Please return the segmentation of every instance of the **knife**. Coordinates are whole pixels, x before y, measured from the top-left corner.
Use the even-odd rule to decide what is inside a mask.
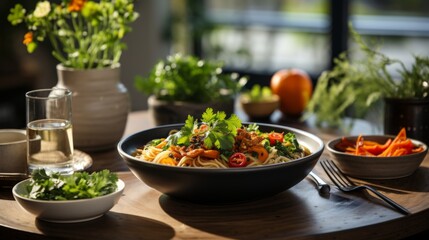
[[[316,184],[319,192],[319,194],[328,194],[330,191],[330,185],[328,184],[313,172],[311,171],[309,174]]]

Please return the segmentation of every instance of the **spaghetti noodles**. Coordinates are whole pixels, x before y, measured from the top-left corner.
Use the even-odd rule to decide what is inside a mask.
[[[203,114],[203,121],[199,123],[189,116],[183,128],[177,131],[172,131],[169,135],[164,138],[153,140],[135,152],[135,157],[142,160],[160,164],[183,167],[221,168],[238,167],[250,167],[287,162],[307,156],[311,153],[307,148],[300,144],[293,133],[261,132],[257,124],[251,124],[247,126],[242,125],[236,116],[226,119],[223,112],[213,113],[211,109],[207,109],[205,114]]]

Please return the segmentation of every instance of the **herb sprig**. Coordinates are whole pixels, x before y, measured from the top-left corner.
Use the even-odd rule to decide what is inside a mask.
[[[169,145],[189,145],[192,138],[197,135],[203,138],[203,141],[206,148],[211,149],[213,146],[221,150],[231,150],[233,147],[234,139],[237,134],[237,129],[242,126],[241,121],[235,114],[231,114],[230,118],[226,118],[225,112],[219,111],[215,113],[212,108],[207,108],[205,112],[202,115],[201,122],[200,124],[196,118],[195,120],[192,116],[188,116],[184,126],[179,131],[174,134],[169,136],[167,140]],[[207,126],[207,128],[202,132],[195,133],[201,123]]]

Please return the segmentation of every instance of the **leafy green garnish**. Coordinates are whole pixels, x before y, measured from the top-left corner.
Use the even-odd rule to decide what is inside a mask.
[[[98,172],[94,172],[90,174],[87,172],[76,172],[70,175],[63,175],[56,173],[47,174],[44,169],[39,169],[34,171],[30,180],[30,183],[27,187],[28,195],[25,197],[42,200],[65,200],[86,199],[106,195],[115,191],[116,191],[118,178],[116,174],[112,173],[108,170],[103,170]]]
[[[189,116],[181,130],[167,138],[168,145],[181,145],[188,146],[193,136],[198,136],[203,138],[203,142],[206,148],[210,149],[214,147],[223,150],[231,150],[234,143],[234,139],[237,134],[237,129],[241,127],[241,120],[233,113],[227,120],[225,112],[219,111],[215,113],[212,108],[207,108],[205,112],[202,115],[201,122],[208,127],[202,132],[195,133],[195,129],[197,129],[199,125],[198,121],[191,116]]]
[[[183,145],[188,146],[190,143],[190,137],[197,126],[197,122],[196,121],[195,122],[193,117],[188,115],[188,117],[186,121],[185,120],[185,124],[181,129],[181,130],[171,135],[167,138],[168,144],[169,145]]]
[[[201,119],[203,123],[207,125],[209,129],[206,134],[206,138],[204,139],[204,143],[207,148],[212,148],[213,144],[219,149],[227,150],[232,149],[234,143],[234,139],[237,134],[237,128],[241,128],[241,120],[235,114],[231,114],[230,118],[226,119],[225,120],[226,116],[225,112],[220,112],[214,113],[212,108],[207,108],[203,114]]]
[[[248,132],[255,132],[259,133],[260,132],[259,129],[259,125],[255,124],[257,123],[251,123],[253,124],[249,124],[246,129]]]
[[[284,141],[287,142],[291,143],[292,145],[291,144],[291,149],[295,151],[295,150],[300,149],[300,146],[296,137],[296,135],[290,132],[284,135]]]
[[[278,154],[284,156],[293,157],[292,153],[302,152],[302,149],[301,149],[295,134],[294,134],[290,132],[284,135],[284,142],[282,143],[278,141],[276,142],[275,147],[278,151]],[[289,143],[291,144],[285,144],[285,142]]]

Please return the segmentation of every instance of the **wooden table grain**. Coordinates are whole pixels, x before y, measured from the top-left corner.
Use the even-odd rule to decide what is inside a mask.
[[[404,239],[429,229],[429,154],[414,175],[400,179],[360,181],[374,186],[389,197],[410,210],[412,214],[408,216],[403,215],[369,193],[344,194],[332,186],[330,195],[320,195],[311,179],[307,178],[288,190],[275,196],[256,201],[237,204],[219,205],[205,205],[186,202],[170,198],[149,187],[136,178],[128,169],[116,150],[107,151],[90,154],[94,162],[89,171],[96,171],[107,168],[118,172],[120,178],[125,181],[126,187],[123,195],[117,204],[105,215],[95,220],[80,223],[66,224],[50,223],[35,219],[32,215],[24,211],[13,199],[10,188],[0,189],[0,238],[7,237],[15,239],[190,239],[361,239]],[[125,136],[154,126],[153,121],[146,111],[130,113]],[[319,136],[326,142],[339,133],[322,130],[301,123],[284,121],[281,123],[309,131]],[[318,163],[313,171],[329,183],[331,183]],[[322,157],[330,157],[325,150]]]

